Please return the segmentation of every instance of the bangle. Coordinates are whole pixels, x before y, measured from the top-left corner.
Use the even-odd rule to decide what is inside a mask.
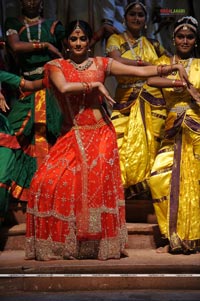
[[[135,62],[137,62],[137,66],[143,66],[143,61],[140,59],[139,59]]]
[[[167,75],[171,74],[173,69],[172,65],[168,66],[170,65],[158,65],[157,68],[157,73],[161,78],[163,75]],[[170,67],[170,70],[167,68]]]
[[[41,48],[44,49],[48,47],[46,42],[42,42],[44,43],[41,43]]]
[[[19,86],[21,89],[25,87],[25,79],[23,78],[21,78]]]
[[[162,65],[158,65],[157,68],[157,72],[158,76],[162,77]]]
[[[41,43],[38,42],[34,42],[33,44],[33,48],[36,49],[43,49],[47,48],[47,44],[45,42]]]
[[[180,80],[174,80],[176,79],[172,80],[172,83],[174,87],[185,87],[186,85],[186,83]]]
[[[24,98],[25,96],[25,95],[22,89],[25,88],[25,82],[26,82],[24,78],[21,78],[19,86],[19,90],[21,95],[20,98]]]
[[[173,70],[173,66],[171,65],[163,65],[162,68],[162,73],[163,75],[167,75],[172,74]],[[169,66],[170,68],[171,69],[168,68]]]
[[[83,86],[83,90],[84,94],[87,94],[91,92],[92,91],[92,87],[91,83],[85,82],[81,82],[82,86]]]
[[[33,48],[36,49],[37,49],[41,48],[41,44],[37,42],[38,43],[34,42],[33,44]]]

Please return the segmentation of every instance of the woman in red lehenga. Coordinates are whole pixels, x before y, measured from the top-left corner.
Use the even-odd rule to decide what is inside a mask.
[[[125,204],[122,185],[115,131],[102,103],[104,96],[110,103],[114,102],[103,84],[106,74],[137,74],[143,77],[157,75],[157,66],[139,67],[123,65],[109,58],[88,58],[88,48],[92,33],[88,24],[83,21],[75,21],[70,23],[68,27],[67,38],[70,54],[70,60],[56,59],[46,64],[46,78],[59,104],[63,114],[62,133],[32,180],[27,211],[26,258],[40,260],[84,258],[93,258],[104,260],[111,258],[120,258],[124,254],[127,241],[127,233],[125,221]],[[167,73],[171,70],[171,66],[161,68],[163,73]],[[178,70],[184,72],[183,67],[174,64],[173,69]]]

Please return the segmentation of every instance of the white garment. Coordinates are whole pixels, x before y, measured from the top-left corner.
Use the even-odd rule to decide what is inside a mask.
[[[126,29],[125,28],[123,24],[124,18],[124,10],[127,4],[127,0],[101,0],[102,6],[102,19],[108,19],[112,21],[113,22],[113,26],[119,30],[121,32],[122,32]]]

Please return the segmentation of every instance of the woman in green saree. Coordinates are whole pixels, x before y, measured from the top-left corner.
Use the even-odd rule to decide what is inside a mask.
[[[59,134],[59,124],[60,112],[55,102],[52,101],[46,89],[42,89],[34,93],[26,92],[24,96],[15,102],[8,116],[9,123],[15,134],[20,145],[20,149],[16,149],[16,156],[15,165],[13,169],[13,178],[10,189],[10,194],[13,200],[27,201],[27,195],[30,182],[36,170],[41,163],[51,147],[55,142]],[[32,81],[43,78],[43,66],[53,58],[62,57],[61,48],[65,30],[63,26],[60,22],[52,20],[46,20],[41,17],[41,0],[32,0],[34,1],[21,0],[22,10],[22,14],[19,19],[13,18],[8,18],[5,23],[7,49],[12,55],[19,69],[19,73],[24,79]]]
[[[8,120],[4,114],[0,113],[0,164],[1,168],[0,173],[0,224],[3,220],[8,207],[8,202],[10,191],[10,186],[12,182],[12,175],[15,165],[15,155],[17,150],[20,150],[20,145],[16,136],[11,126],[10,125]],[[43,80],[28,81],[16,75],[7,72],[0,69],[0,87],[1,83],[5,83],[9,85],[10,88],[17,89],[21,90],[22,97],[24,92],[25,91],[33,91],[41,89],[43,85]],[[0,89],[0,109],[5,114],[9,108],[6,102],[4,95]]]

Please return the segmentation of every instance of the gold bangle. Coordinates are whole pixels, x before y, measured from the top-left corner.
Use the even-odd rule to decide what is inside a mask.
[[[36,42],[38,43],[34,42],[33,44],[33,48],[36,49],[42,48],[41,47],[41,43]]]
[[[137,66],[143,66],[143,61],[140,59],[139,59],[135,62],[137,62]]]
[[[41,46],[42,44],[41,48],[44,49],[48,47],[46,42],[41,43]]]
[[[178,88],[183,87],[187,86],[186,85],[183,81],[179,80],[174,80],[176,79],[172,80],[172,82],[173,86]]]
[[[19,89],[21,96],[19,97],[23,99],[25,96],[25,95],[22,89],[25,88],[25,82],[26,82],[24,78],[21,78],[21,80],[19,85]]]
[[[23,78],[21,78],[19,86],[21,89],[25,87],[25,79]]]
[[[158,76],[162,77],[162,65],[158,65],[157,68],[157,72]]]
[[[175,86],[175,84],[176,80],[174,80],[176,79],[172,80],[172,85]]]

